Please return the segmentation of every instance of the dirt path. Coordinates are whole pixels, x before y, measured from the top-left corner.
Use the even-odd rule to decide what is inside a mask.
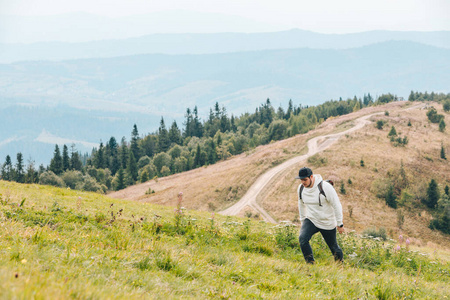
[[[247,206],[258,212],[266,222],[277,223],[277,221],[270,216],[256,201],[259,194],[267,184],[271,181],[273,177],[284,170],[305,160],[309,157],[328,148],[332,145],[342,136],[358,130],[371,123],[368,119],[377,114],[382,114],[382,112],[372,114],[368,115],[359,118],[355,120],[355,126],[345,131],[334,134],[316,137],[309,140],[307,144],[308,149],[308,153],[291,159],[271,169],[259,177],[253,185],[249,189],[245,195],[236,203],[230,207],[218,213],[225,215],[237,215]]]

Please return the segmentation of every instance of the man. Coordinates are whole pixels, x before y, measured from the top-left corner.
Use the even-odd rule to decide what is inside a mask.
[[[304,167],[299,170],[299,174],[296,178],[302,180],[298,188],[298,195],[300,219],[302,224],[299,239],[302,252],[306,262],[313,264],[314,260],[313,253],[309,242],[311,238],[315,233],[320,232],[331,251],[336,261],[343,261],[343,253],[336,240],[336,228],[340,233],[344,233],[342,207],[338,196],[333,186],[328,182],[323,180],[321,176],[317,174],[313,175],[312,169]]]

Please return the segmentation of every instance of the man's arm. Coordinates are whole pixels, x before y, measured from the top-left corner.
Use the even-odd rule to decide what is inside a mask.
[[[300,184],[297,190],[298,205],[299,209],[299,215],[300,221],[302,224],[305,218],[306,218],[305,213],[306,207],[303,201],[301,200],[300,199],[300,194],[299,196],[300,190],[301,184]]]
[[[337,223],[339,233],[343,233],[344,232],[344,228],[339,226],[343,224],[343,215],[342,206],[336,191],[332,185],[328,183],[325,183],[324,186],[325,194],[327,195],[327,199],[330,203],[332,205]]]

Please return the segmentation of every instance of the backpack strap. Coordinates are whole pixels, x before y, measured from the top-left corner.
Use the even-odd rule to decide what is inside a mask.
[[[320,198],[320,194],[322,194],[325,198],[326,196],[324,192],[322,184],[323,184],[323,181],[322,181],[318,184],[319,194],[319,206],[322,206]],[[299,193],[299,199],[303,202],[302,198],[302,194],[304,187],[301,183]]]
[[[323,189],[323,180],[318,184],[319,194],[319,206],[322,206],[320,198],[320,194],[322,194],[326,199],[326,196]]]

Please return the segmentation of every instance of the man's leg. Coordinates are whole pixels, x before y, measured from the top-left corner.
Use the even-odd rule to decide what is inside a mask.
[[[314,263],[314,261],[312,249],[309,242],[312,236],[313,235],[319,231],[317,227],[308,219],[305,219],[302,224],[301,230],[300,232],[299,241],[304,258],[307,263]]]
[[[324,239],[332,253],[336,261],[342,261],[343,259],[343,252],[337,243],[336,234],[336,228],[332,229],[334,230],[325,230],[321,229],[320,231]]]

